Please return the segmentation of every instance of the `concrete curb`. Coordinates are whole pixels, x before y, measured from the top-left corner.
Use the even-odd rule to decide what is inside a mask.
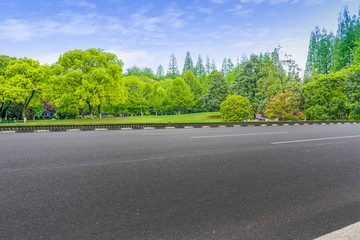
[[[329,122],[251,122],[229,123],[188,123],[166,124],[130,124],[108,125],[83,125],[61,126],[62,125],[54,126],[25,126],[3,127],[0,124],[0,134],[17,133],[25,133],[34,132],[38,133],[57,132],[67,132],[90,131],[96,131],[119,130],[129,130],[144,129],[148,130],[155,129],[176,129],[181,128],[185,129],[202,128],[213,128],[244,127],[251,127],[284,126],[293,126],[310,125],[314,125],[355,124],[359,124],[360,121],[333,121]]]

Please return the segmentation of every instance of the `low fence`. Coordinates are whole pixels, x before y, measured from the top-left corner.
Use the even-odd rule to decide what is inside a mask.
[[[0,132],[4,133],[7,132],[15,132],[19,133],[32,132],[49,132],[72,131],[90,131],[113,130],[148,129],[182,128],[200,128],[233,127],[245,127],[268,126],[279,126],[302,125],[317,125],[340,124],[356,124],[360,123],[360,121],[305,121],[300,122],[250,122],[228,123],[179,123],[157,124],[118,124],[96,125],[61,125],[39,126],[0,126]]]

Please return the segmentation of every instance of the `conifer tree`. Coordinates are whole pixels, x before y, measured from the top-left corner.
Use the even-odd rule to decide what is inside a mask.
[[[173,78],[177,77],[179,75],[179,71],[176,58],[173,52],[170,57],[169,65],[168,69],[167,74],[168,77]]]
[[[215,70],[217,70],[214,58],[212,60],[211,68],[211,72]]]
[[[198,77],[203,74],[205,73],[205,68],[203,64],[203,62],[201,56],[202,55],[199,55],[197,61],[197,63],[195,69],[195,75]]]
[[[163,69],[162,65],[159,65],[158,69],[157,67],[156,78],[159,79],[160,79],[164,77],[165,75],[164,69]]]
[[[231,59],[229,59],[231,58],[227,59],[227,64],[226,65],[227,69],[227,73],[228,73],[234,70],[234,64],[233,64]]]
[[[182,73],[183,76],[187,71],[191,70],[190,71],[194,72],[194,68],[192,59],[189,50],[186,54],[186,55],[183,68]]]
[[[210,62],[209,56],[207,55],[206,63],[205,68],[206,74],[209,75],[211,73],[212,69]]]
[[[222,64],[221,73],[225,76],[226,76],[228,72],[227,66],[228,68],[227,64],[227,60],[225,57]]]

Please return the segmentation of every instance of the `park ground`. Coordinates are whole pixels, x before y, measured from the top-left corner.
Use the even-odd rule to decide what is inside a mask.
[[[148,123],[152,124],[161,123],[206,123],[223,122],[219,112],[204,112],[202,113],[196,113],[176,115],[140,116],[128,116],[124,117],[104,118],[95,118],[94,120],[86,119],[76,119],[54,120],[49,119],[43,120],[29,120],[25,123],[21,122],[17,123],[1,123],[0,126],[37,126],[60,125],[95,125],[118,124],[143,124]]]

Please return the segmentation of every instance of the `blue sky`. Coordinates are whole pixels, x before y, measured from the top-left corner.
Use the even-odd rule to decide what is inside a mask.
[[[356,0],[192,0],[175,1],[103,0],[59,0],[55,1],[41,0],[8,0],[0,2],[0,55],[32,58],[48,64],[56,62],[60,54],[75,49],[99,48],[117,54],[118,58],[124,61],[126,68],[136,65],[140,67],[150,67],[155,71],[160,63],[167,70],[170,54],[174,52],[181,72],[186,52],[190,50],[194,63],[200,53],[204,62],[207,55],[215,60],[219,69],[224,58],[231,58],[234,63],[245,54],[258,53],[272,50],[281,43],[284,52],[291,54],[302,69],[305,65],[310,33],[316,25],[335,32],[337,27],[337,18],[344,5],[348,5],[352,14],[358,13],[360,2]]]

